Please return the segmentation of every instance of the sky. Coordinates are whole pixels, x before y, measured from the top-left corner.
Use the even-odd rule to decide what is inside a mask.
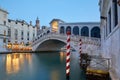
[[[37,17],[38,17],[40,21],[40,25],[43,26],[43,25],[46,26],[50,26],[49,24],[51,20],[55,18],[56,19],[60,19],[66,22],[98,22],[100,21],[99,17],[100,15],[99,10],[99,6],[98,4],[99,0],[0,0],[0,7],[8,11],[9,13],[8,18],[11,19],[15,20],[18,19],[27,21],[29,23],[31,20],[34,26],[35,22],[35,21]]]

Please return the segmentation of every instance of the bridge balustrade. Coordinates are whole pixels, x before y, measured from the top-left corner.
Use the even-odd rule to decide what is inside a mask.
[[[71,41],[75,42],[75,44],[78,44],[79,42],[80,37],[81,38],[83,43],[91,44],[100,45],[100,38],[87,37],[83,36],[75,36],[71,35]],[[52,39],[53,38],[57,39],[66,40],[67,39],[67,35],[63,34],[55,33],[49,33],[45,35],[44,34],[41,38],[40,36],[39,39],[35,40],[32,45],[34,45],[38,43],[38,42],[43,40],[47,38]]]

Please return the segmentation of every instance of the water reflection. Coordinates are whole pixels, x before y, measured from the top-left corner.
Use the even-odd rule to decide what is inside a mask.
[[[22,53],[6,54],[1,54],[0,57],[1,61],[0,59],[0,80],[66,80],[66,53],[64,52],[54,52],[56,53],[52,52],[48,52],[46,53],[33,53],[35,54],[27,53]],[[71,53],[71,62],[70,66],[71,64],[70,72],[71,70],[70,74],[71,80],[84,80],[86,79],[82,79],[81,76],[83,77],[83,75],[81,73],[78,62],[79,60],[75,57],[78,56],[74,53]]]
[[[66,56],[65,52],[60,52],[60,61],[63,62]]]
[[[20,68],[20,66],[22,66],[25,60],[26,59],[30,65],[32,60],[30,59],[32,59],[31,54],[26,53],[28,54],[22,54],[24,53],[20,54],[16,53],[13,54],[7,54],[6,57],[6,63],[5,61],[6,65],[6,73],[9,74],[15,73],[19,72]]]
[[[6,60],[6,71],[8,74],[12,72],[12,65],[10,64],[12,64],[11,60],[12,62],[11,57],[11,56],[12,55],[8,54]]]
[[[51,80],[59,80],[59,75],[60,75],[58,71],[56,70],[55,70],[51,72]]]

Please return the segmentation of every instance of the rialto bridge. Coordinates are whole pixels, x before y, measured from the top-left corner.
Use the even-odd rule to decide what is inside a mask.
[[[67,41],[67,37],[66,32],[69,31],[71,32],[71,43],[70,41],[71,48],[72,50],[79,51],[79,39],[82,39],[82,51],[83,53],[96,54],[96,53],[99,54],[100,48],[100,30],[99,23],[97,22],[87,22],[71,23],[67,23],[59,19],[53,19],[50,23],[50,27],[48,28],[43,27],[43,28],[40,34],[38,35],[37,36],[32,43],[32,47],[33,51],[58,51],[64,48],[65,48]]]
[[[40,37],[33,42],[32,47],[33,51],[59,51],[66,46],[67,40],[67,35],[63,34],[53,33],[50,33],[46,34]],[[85,53],[94,54],[98,53],[97,54],[99,53],[100,45],[100,39],[98,38],[93,38],[81,36],[72,36],[71,34],[71,43],[70,41],[71,49],[72,49],[76,51],[79,51],[79,39],[82,39],[82,52]]]

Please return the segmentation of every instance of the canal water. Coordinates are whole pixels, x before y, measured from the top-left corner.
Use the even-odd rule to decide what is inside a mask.
[[[66,80],[66,73],[65,75],[66,63],[65,59],[66,57],[66,53],[62,52],[47,52],[45,53],[21,53],[5,54],[0,54],[0,80]],[[85,77],[83,71],[80,69],[79,64],[78,55],[76,55],[77,53],[72,52],[71,55],[71,60],[70,67],[71,65],[70,74],[70,80],[85,80]]]

